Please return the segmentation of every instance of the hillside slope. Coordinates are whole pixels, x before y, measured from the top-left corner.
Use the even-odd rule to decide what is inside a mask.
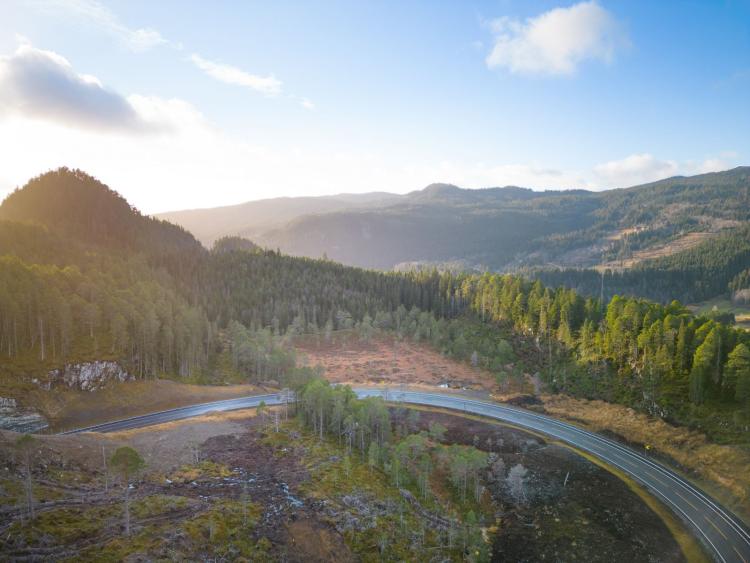
[[[499,386],[510,379],[521,384],[534,373],[549,390],[624,404],[676,422],[700,428],[723,440],[745,440],[750,388],[750,333],[731,328],[719,320],[694,315],[678,303],[663,306],[638,299],[617,297],[606,304],[562,288],[555,289],[512,275],[422,272],[386,273],[261,250],[240,240],[226,239],[211,253],[181,229],[142,216],[107,186],[78,171],[60,170],[33,180],[2,203],[0,250],[0,397],[26,398],[53,369],[75,362],[106,360],[117,362],[139,379],[172,377],[193,382],[274,382],[292,386],[311,373],[297,367],[291,341],[305,333],[327,340],[334,329],[355,330],[364,341],[378,331],[395,332],[401,338],[428,343],[448,356],[489,370]],[[457,200],[455,205],[477,210],[483,206],[467,199],[506,200],[516,207],[517,229],[528,228],[526,221],[557,208],[557,229],[576,217],[572,210],[592,194],[570,193],[536,194],[527,190],[499,190],[470,194],[451,186],[436,186],[415,196],[428,202],[412,206],[429,216],[434,201]],[[731,270],[733,257],[748,250],[742,239],[716,237],[731,252],[726,256],[715,250],[695,251],[696,261],[676,268],[694,268],[700,281],[709,275],[700,271],[709,258]],[[79,207],[112,220],[110,225],[96,225],[91,215],[79,215]],[[748,212],[727,209],[724,218]],[[522,245],[523,239],[509,228],[506,232]],[[682,276],[665,268],[673,280]]]
[[[236,205],[204,209],[183,210],[158,214],[156,217],[184,227],[192,233],[205,245],[209,247],[219,238],[235,235],[252,239],[267,231],[278,228],[303,215],[332,212],[348,208],[375,206],[398,200],[401,196],[380,192],[363,194],[341,194],[332,196],[310,197],[287,197],[259,200]]]
[[[303,213],[301,208],[312,203],[298,199],[273,200],[277,210],[286,209],[284,218],[270,228],[252,214],[244,215],[245,206],[262,206],[263,202],[201,212],[201,222],[214,224],[218,234],[251,234],[256,243],[295,255],[314,257],[325,256],[350,265],[390,269],[402,263],[436,265],[456,262],[464,267],[504,271],[522,268],[587,268],[601,265],[616,269],[631,267],[649,259],[686,251],[720,233],[740,227],[750,220],[750,167],[740,167],[732,170],[689,177],[677,177],[630,188],[598,192],[579,190],[540,192],[514,187],[467,190],[438,183],[400,197],[350,203],[337,209],[323,209],[319,202]],[[196,224],[182,213],[161,215],[192,230]],[[231,209],[232,221],[223,219]]]

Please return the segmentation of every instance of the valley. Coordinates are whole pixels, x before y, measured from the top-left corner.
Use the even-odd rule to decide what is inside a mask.
[[[473,2],[150,2],[142,0],[0,0],[0,462],[0,563],[576,563],[750,563],[750,147],[748,2],[477,0]]]
[[[6,541],[2,548],[20,560],[57,551],[70,559],[92,560],[101,549],[111,561],[128,557],[285,559],[366,560],[373,552],[388,560],[408,559],[429,549],[450,560],[600,558],[601,553],[621,552],[623,560],[698,561],[720,548],[725,557],[737,545],[736,529],[695,527],[693,518],[716,518],[698,507],[701,497],[684,500],[651,476],[647,458],[620,458],[623,443],[664,463],[745,519],[750,488],[747,427],[750,399],[750,333],[731,323],[726,303],[739,312],[746,285],[744,227],[716,234],[668,256],[654,257],[605,277],[604,301],[585,284],[602,282],[596,270],[501,273],[412,269],[395,272],[356,268],[332,260],[290,256],[237,237],[220,237],[209,251],[184,229],[140,214],[118,194],[82,171],[62,169],[34,178],[0,205],[0,397],[0,424],[37,435],[4,432]],[[633,275],[657,290],[644,264],[659,264],[658,276],[703,280],[702,267],[715,262],[717,288],[730,273],[733,301],[714,299],[691,309],[672,299],[665,305],[632,295],[607,295]],[[61,436],[52,433],[142,415],[162,423],[179,406],[201,416],[127,431]],[[474,414],[498,414],[477,399],[520,407],[514,413],[531,431],[428,406],[471,404]],[[597,450],[597,437],[559,437],[552,426],[537,426],[540,412],[612,438],[610,453]],[[132,533],[103,466],[120,467],[123,458],[136,469],[119,483],[132,498]],[[232,403],[237,412],[212,412],[211,402],[250,396],[275,397],[292,393],[298,398],[291,414],[250,399]],[[411,196],[424,203],[463,201],[462,189],[441,185]],[[412,393],[424,403],[418,410],[374,397],[385,387],[393,394]],[[510,201],[537,199],[532,192],[512,189]],[[509,192],[470,195],[484,205]],[[94,211],[109,218],[103,224],[79,221]],[[553,281],[555,276],[578,281],[580,292]],[[627,229],[612,244],[643,234]],[[360,400],[345,385],[357,386]]]

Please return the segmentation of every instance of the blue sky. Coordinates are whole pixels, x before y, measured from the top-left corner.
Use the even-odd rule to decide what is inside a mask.
[[[512,184],[541,188],[585,187],[595,189],[626,186],[667,176],[720,170],[749,162],[750,145],[750,1],[629,1],[565,2],[497,0],[493,2],[156,2],[73,0],[9,0],[0,19],[0,152],[5,156],[0,172],[0,195],[46,169],[66,164],[90,171],[147,212],[235,203],[267,197],[381,190],[406,192],[440,180],[472,188]]]

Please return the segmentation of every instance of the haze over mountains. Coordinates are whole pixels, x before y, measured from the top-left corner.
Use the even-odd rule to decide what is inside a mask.
[[[577,190],[540,192],[518,187],[491,188],[471,190],[439,183],[405,195],[383,193],[271,199],[218,208],[165,213],[157,216],[185,227],[208,247],[221,236],[236,235],[252,239],[257,244],[295,255],[330,258],[349,265],[385,269],[424,265],[451,266],[469,269],[508,271],[524,268],[630,268],[658,258],[689,250],[721,234],[737,229],[750,220],[750,167],[739,167],[731,170],[689,177],[675,177],[635,187],[599,192]]]
[[[261,238],[265,232],[282,227],[291,221],[303,215],[332,212],[341,210],[385,204],[399,200],[401,196],[382,192],[374,192],[363,194],[343,194],[315,197],[285,197],[253,201],[236,205],[204,209],[197,209],[168,212],[156,215],[161,218],[182,226],[190,225],[189,230],[207,246],[211,246],[215,240],[227,235],[248,238]]]

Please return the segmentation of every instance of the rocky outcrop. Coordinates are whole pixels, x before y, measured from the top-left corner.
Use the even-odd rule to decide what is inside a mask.
[[[136,379],[115,361],[95,361],[67,365],[63,368],[53,370],[49,372],[46,382],[39,382],[40,386],[47,390],[63,385],[69,388],[87,391],[95,391],[103,388],[113,382],[122,382]]]
[[[0,397],[0,429],[6,430],[10,430],[23,433],[34,433],[48,427],[47,420],[40,414],[32,409],[20,407],[17,403],[15,399]]]

